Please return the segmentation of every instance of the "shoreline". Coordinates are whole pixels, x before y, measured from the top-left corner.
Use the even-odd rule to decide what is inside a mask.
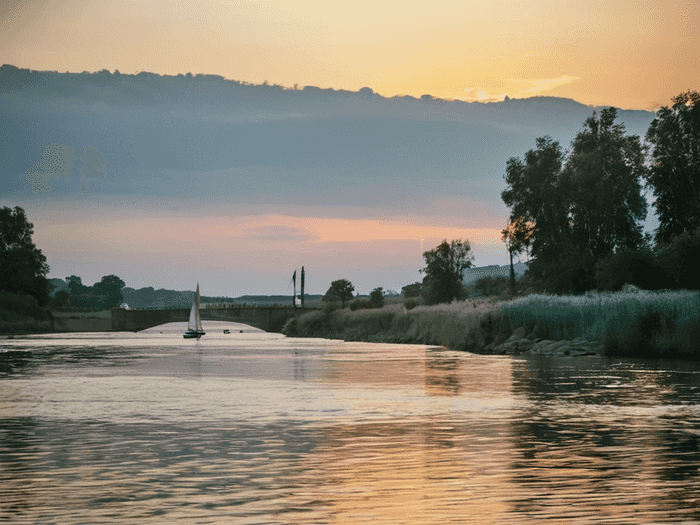
[[[486,355],[546,355],[566,357],[590,356],[693,360],[700,360],[700,348],[696,343],[700,338],[700,292],[687,290],[650,292],[633,288],[619,293],[590,293],[583,296],[548,296],[535,294],[511,300],[480,299],[430,306],[419,306],[408,309],[400,302],[380,308],[352,311],[331,306],[290,319],[282,330],[283,335],[297,337],[319,337],[349,341],[421,344],[444,346],[448,349]]]

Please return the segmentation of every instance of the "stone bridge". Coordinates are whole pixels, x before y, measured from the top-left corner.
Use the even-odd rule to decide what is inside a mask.
[[[270,332],[280,332],[287,320],[297,314],[311,310],[307,308],[302,308],[290,306],[276,306],[274,307],[237,307],[205,308],[200,310],[202,320],[228,321],[242,323]],[[188,321],[190,313],[190,308],[185,308],[130,310],[115,308],[111,310],[111,331],[138,331],[171,322]]]

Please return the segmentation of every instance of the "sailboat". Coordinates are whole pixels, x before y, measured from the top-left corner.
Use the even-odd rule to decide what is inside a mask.
[[[184,338],[194,338],[198,339],[205,334],[202,327],[200,312],[200,296],[199,285],[197,282],[197,286],[194,300],[190,314],[187,331],[183,335]]]

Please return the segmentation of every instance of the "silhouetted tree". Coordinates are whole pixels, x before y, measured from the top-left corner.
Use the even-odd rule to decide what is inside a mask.
[[[646,202],[642,194],[641,179],[645,177],[644,152],[638,136],[627,136],[623,125],[614,123],[618,113],[614,107],[602,110],[599,119],[595,113],[585,121],[584,126],[572,142],[570,155],[564,160],[560,145],[547,137],[537,139],[537,149],[528,151],[523,162],[514,157],[507,162],[506,181],[509,186],[502,194],[502,198],[511,211],[511,222],[518,218],[533,223],[531,276],[544,290],[559,293],[582,292],[595,286],[595,264],[622,247],[636,249],[643,241],[641,221],[646,217]]]
[[[74,275],[72,275],[65,278],[68,288],[70,291],[71,296],[76,297],[83,294],[87,293],[90,287],[83,285],[81,278]]]
[[[528,249],[530,245],[535,232],[535,224],[532,222],[527,222],[521,217],[515,217],[502,232],[502,239],[505,243],[509,253],[510,261],[510,283],[511,293],[515,293],[515,288],[516,284],[515,273],[513,263],[513,255]]]
[[[372,290],[369,297],[369,300],[371,308],[380,308],[384,306],[384,295],[382,286]]]
[[[647,204],[642,194],[642,179],[646,177],[645,153],[638,136],[626,135],[624,125],[614,124],[617,114],[616,108],[608,108],[601,111],[599,119],[595,114],[586,120],[584,129],[578,133],[572,143],[572,150],[563,172],[564,179],[571,192],[571,206],[569,212],[572,228],[572,240],[586,255],[590,260],[596,261],[613,253],[615,249],[624,246],[634,249],[641,245],[643,238],[641,222],[646,218]]]
[[[473,257],[470,253],[470,246],[469,241],[458,239],[448,243],[445,238],[442,243],[432,250],[427,251],[423,253],[425,267],[421,270],[425,275],[422,285],[422,289],[426,304],[448,303],[463,295],[462,275],[464,270],[472,266]]]
[[[402,287],[402,294],[404,298],[409,298],[418,297],[421,295],[422,287],[422,282],[416,282]]]
[[[110,308],[118,306],[123,302],[123,297],[122,290],[125,286],[124,281],[115,275],[102,276],[101,281],[92,286],[95,294],[104,297],[101,307]]]
[[[321,300],[324,302],[340,302],[344,308],[345,304],[353,298],[354,287],[347,279],[341,279],[332,282],[326,293]]]
[[[45,257],[32,241],[33,225],[27,220],[24,210],[18,206],[13,209],[4,206],[0,211],[0,290],[34,297],[40,306],[47,305],[49,298],[49,281],[46,276],[50,270]]]
[[[660,223],[656,233],[656,242],[669,242],[674,235],[693,230],[700,224],[700,92],[689,91],[673,98],[673,107],[663,107],[658,111],[647,132],[646,139],[652,144],[651,159],[648,182],[656,198],[653,204],[657,211]]]

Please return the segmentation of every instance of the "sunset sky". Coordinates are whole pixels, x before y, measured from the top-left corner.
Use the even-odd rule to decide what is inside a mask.
[[[130,74],[146,71],[162,74],[204,73],[247,82],[354,90],[367,86],[382,96],[430,94],[434,97],[467,101],[496,101],[541,95],[568,97],[586,105],[655,110],[683,91],[700,88],[700,0],[627,0],[608,2],[597,0],[501,0],[481,2],[459,0],[330,2],[314,0],[212,0],[26,1],[4,0],[0,5],[0,63],[29,69],[74,72],[107,70]],[[32,194],[27,190],[0,193],[0,204],[24,206],[35,225],[35,243],[47,254],[54,278],[77,273],[88,285],[111,272],[123,277],[128,286],[185,289],[195,286],[187,281],[201,258],[235,261],[248,281],[225,280],[229,266],[199,276],[203,294],[283,293],[293,270],[305,264],[317,278],[310,286],[312,293],[324,293],[333,278],[349,278],[363,294],[378,286],[397,289],[420,278],[421,253],[443,238],[470,238],[478,266],[508,262],[499,234],[508,213],[475,199],[469,221],[452,213],[465,204],[445,197],[436,213],[427,213],[416,195],[415,209],[406,198],[370,212],[361,205],[340,208],[312,199],[277,207],[274,200],[240,207],[223,222],[219,214],[228,204],[213,194],[210,211],[169,207],[167,198],[156,205],[145,197],[124,199],[116,195],[93,195],[91,200],[63,195]],[[165,257],[173,271],[158,271]]]
[[[468,1],[463,0],[330,2],[313,0],[276,1],[214,0],[27,1],[5,0],[0,7],[0,45],[2,62],[26,68],[77,72],[118,69],[122,73],[149,71],[164,74],[209,73],[254,83],[266,81],[287,86],[308,85],[356,90],[366,85],[385,96],[401,94],[468,100],[487,100],[547,94],[571,98],[589,105],[612,105],[623,108],[655,109],[682,91],[698,84],[700,76],[700,3],[696,0],[520,0]]]

